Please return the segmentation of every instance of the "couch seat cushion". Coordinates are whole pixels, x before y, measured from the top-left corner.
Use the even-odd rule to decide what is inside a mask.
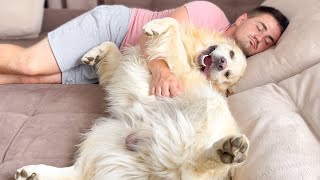
[[[104,93],[98,85],[6,85],[0,87],[0,156],[1,160],[0,165],[0,180],[11,179],[16,169],[28,164],[46,164],[56,166],[68,166],[72,164],[77,145],[80,141],[79,136],[89,128],[97,117],[102,116],[104,109]]]

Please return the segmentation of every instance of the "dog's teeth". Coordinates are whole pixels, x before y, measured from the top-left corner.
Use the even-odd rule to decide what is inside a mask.
[[[210,55],[204,55],[202,58],[201,64],[205,67],[206,67],[205,62],[204,64],[204,59]]]

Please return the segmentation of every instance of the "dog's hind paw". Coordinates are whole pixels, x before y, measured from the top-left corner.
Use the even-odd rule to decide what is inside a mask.
[[[37,173],[36,172],[36,166],[32,165],[28,166],[26,166],[17,170],[14,176],[15,180],[40,180],[40,179]]]
[[[223,142],[221,149],[218,149],[217,152],[222,162],[226,164],[231,164],[235,163],[235,164],[244,162],[246,159],[249,145],[249,141],[244,135],[242,136],[233,136],[225,140],[225,142]]]
[[[93,66],[101,60],[101,58],[100,54],[102,54],[102,52],[99,47],[96,47],[94,48],[88,52],[81,58],[81,62],[88,65]]]
[[[113,52],[117,52],[119,51],[117,46],[112,42],[111,41],[108,41],[104,42],[100,45],[93,48],[89,51],[81,58],[81,62],[84,64],[87,64],[93,66],[97,64],[101,60],[106,57],[108,53]]]

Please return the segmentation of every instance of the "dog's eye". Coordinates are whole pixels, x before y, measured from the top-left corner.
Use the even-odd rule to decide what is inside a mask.
[[[217,45],[213,45],[213,46],[208,47],[207,52],[207,54],[209,54],[214,51],[217,47]]]
[[[230,54],[231,59],[233,59],[234,55],[234,50],[233,52],[231,49]]]
[[[224,73],[226,74],[224,74],[226,78],[229,78],[230,74],[230,72],[228,71],[226,72]]]

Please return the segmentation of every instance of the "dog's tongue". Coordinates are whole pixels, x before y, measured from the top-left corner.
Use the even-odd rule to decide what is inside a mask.
[[[213,63],[212,58],[211,56],[206,56],[203,62],[204,62],[205,66],[206,65],[204,69],[204,72],[208,79],[209,77],[210,79],[210,71],[212,63]]]

